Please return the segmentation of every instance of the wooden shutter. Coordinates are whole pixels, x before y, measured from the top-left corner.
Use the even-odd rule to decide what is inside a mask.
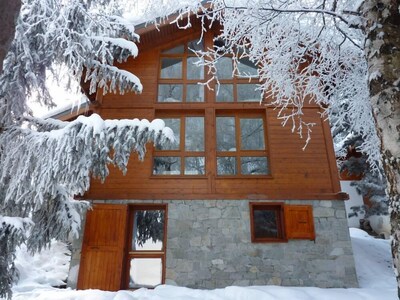
[[[93,206],[92,210],[88,211],[86,220],[78,280],[77,289],[99,289],[111,291],[115,291],[121,289],[124,255],[128,208],[127,205],[98,204]]]
[[[315,240],[314,220],[313,222],[312,205],[285,205],[285,221],[286,237],[289,239],[306,239]]]

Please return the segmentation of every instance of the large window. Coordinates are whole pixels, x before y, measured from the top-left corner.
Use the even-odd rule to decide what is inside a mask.
[[[265,141],[264,118],[250,115],[244,116],[240,115],[225,115],[216,117],[216,134],[217,156],[217,175],[264,175],[268,174],[268,166],[265,148]]]
[[[205,141],[204,120],[204,116],[190,115],[191,116],[171,117],[163,118],[167,126],[171,128],[175,133],[176,143],[162,146],[158,145],[154,154],[153,171],[154,175],[205,175]]]
[[[257,87],[258,78],[256,78],[257,74],[257,68],[249,59],[245,58],[239,59],[236,65],[236,76],[232,76],[235,64],[233,62],[231,57],[221,57],[216,63],[217,72],[216,73],[219,83],[216,87],[215,92],[215,102],[261,102],[261,92]]]
[[[162,118],[169,127],[173,129],[176,139],[176,143],[167,145],[156,145],[153,155],[153,168],[152,175],[157,176],[211,177],[219,178],[256,177],[270,175],[267,146],[266,123],[266,110],[260,106],[261,94],[256,85],[258,81],[256,66],[246,58],[241,58],[235,63],[231,57],[220,57],[216,63],[218,80],[211,83],[214,88],[210,90],[201,83],[210,82],[211,74],[204,66],[199,65],[199,59],[193,51],[209,47],[210,42],[189,41],[177,46],[161,51],[160,56],[160,65],[158,79],[158,94],[155,105],[155,117]]]
[[[205,97],[204,93],[205,89],[203,85],[199,85],[198,83],[204,81],[204,67],[199,67],[198,64],[199,60],[192,50],[203,50],[203,42],[199,43],[196,41],[190,41],[192,42],[185,43],[174,48],[166,50],[161,53],[160,67],[157,102],[204,102]]]
[[[130,224],[128,249],[127,258],[127,287],[131,289],[143,287],[154,287],[164,282],[165,274],[165,263],[166,219],[166,205],[139,205],[131,207],[129,223]]]

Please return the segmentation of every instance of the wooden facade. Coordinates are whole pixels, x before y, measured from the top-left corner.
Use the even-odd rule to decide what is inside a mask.
[[[127,275],[128,257],[143,257],[128,250],[132,231],[128,205],[113,204],[114,200],[142,200],[145,206],[147,200],[266,200],[279,201],[283,217],[278,221],[284,233],[280,241],[286,242],[290,239],[315,240],[312,205],[283,205],[282,200],[344,200],[340,188],[329,124],[320,118],[321,108],[308,102],[303,109],[305,121],[317,124],[313,128],[311,140],[304,151],[305,140],[293,133],[289,127],[283,127],[273,108],[255,101],[251,102],[217,102],[215,91],[217,87],[214,81],[211,85],[214,90],[204,88],[204,101],[160,102],[158,93],[160,84],[176,83],[176,80],[160,78],[161,57],[175,58],[175,54],[168,54],[164,51],[200,38],[200,26],[193,20],[193,26],[186,30],[178,30],[175,25],[163,25],[159,31],[148,27],[140,28],[141,42],[139,46],[139,57],[117,67],[130,71],[140,78],[143,85],[142,94],[127,93],[123,95],[111,94],[103,95],[99,90],[89,110],[98,114],[104,119],[128,119],[181,118],[181,135],[185,136],[184,120],[186,116],[204,118],[204,148],[199,152],[190,152],[181,144],[179,149],[163,151],[152,145],[147,145],[147,152],[144,161],[139,161],[135,155],[131,156],[125,177],[118,169],[110,167],[110,174],[104,183],[94,180],[84,198],[92,200],[107,200],[107,204],[97,206],[88,214],[82,251],[78,288],[98,288],[112,290],[128,288],[129,284]],[[234,152],[224,151],[218,152],[216,118],[230,116],[238,125],[241,118],[256,118],[263,121],[263,141],[265,145],[261,150],[245,150],[237,148]],[[154,157],[168,155],[182,158],[200,156],[205,158],[204,174],[193,175],[185,173],[164,175],[154,174]],[[246,174],[224,175],[218,174],[217,161],[221,156],[239,159],[244,156],[259,157],[267,157],[268,165],[268,173],[253,175]],[[205,48],[212,47],[214,32],[210,31],[203,34]],[[178,83],[185,87],[197,83],[184,73],[183,77],[178,79]],[[234,79],[220,82],[236,86],[249,80]],[[176,55],[183,58],[183,69],[186,68],[188,53]],[[164,252],[149,254],[161,257],[165,263],[165,247]],[[209,74],[206,69],[201,82],[207,81]],[[238,145],[242,138],[236,134]],[[165,267],[162,274],[163,282],[165,278]],[[251,227],[252,241],[255,233]],[[183,99],[187,92],[184,87],[183,92]],[[239,96],[234,92],[235,99]]]
[[[132,72],[140,78],[143,85],[143,92],[139,94],[128,93],[123,95],[109,94],[101,96],[100,91],[92,110],[104,119],[146,118],[150,120],[167,116],[203,115],[205,119],[205,133],[206,173],[201,176],[186,176],[182,175],[166,176],[156,176],[152,174],[154,147],[149,144],[145,160],[141,162],[133,155],[130,160],[126,177],[119,171],[111,167],[110,175],[104,184],[98,181],[92,182],[90,191],[85,195],[89,199],[271,199],[275,200],[288,199],[341,199],[340,189],[330,131],[328,123],[320,118],[320,107],[308,104],[304,109],[304,120],[316,123],[312,132],[312,139],[304,151],[305,141],[292,132],[289,126],[283,127],[277,118],[274,109],[258,102],[215,103],[215,92],[205,88],[205,102],[161,103],[157,101],[161,52],[165,49],[172,48],[185,42],[199,38],[200,34],[191,30],[176,30],[170,34],[168,25],[166,30],[145,32],[141,38],[142,42],[139,57],[131,60],[120,67]],[[216,166],[215,117],[220,114],[230,112],[237,114],[256,113],[264,118],[266,149],[270,171],[268,176],[237,176],[233,178],[216,175]],[[205,48],[212,42],[213,33],[205,33]],[[152,48],[146,35],[158,35]]]

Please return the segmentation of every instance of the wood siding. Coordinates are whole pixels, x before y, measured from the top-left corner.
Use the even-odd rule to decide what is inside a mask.
[[[124,256],[127,219],[127,205],[101,205],[95,205],[92,210],[88,211],[86,220],[79,274],[77,289],[100,289],[112,291],[116,291],[122,288],[123,281],[122,277]]]
[[[312,139],[304,151],[305,138],[301,139],[297,134],[291,132],[290,125],[282,128],[281,121],[276,118],[276,111],[266,106],[254,103],[231,103],[231,110],[249,109],[261,111],[266,115],[266,147],[271,175],[254,177],[223,178],[209,172],[203,176],[152,176],[153,146],[147,145],[146,159],[141,163],[133,153],[125,176],[110,165],[110,174],[104,184],[96,180],[92,181],[91,188],[85,196],[88,199],[278,199],[339,199],[337,194],[340,190],[329,125],[320,118],[320,108],[310,104],[304,105],[304,120],[316,123],[312,130]],[[136,60],[132,59],[120,67],[132,72],[140,78],[144,88],[141,94],[128,93],[123,95],[109,94],[97,98],[99,106],[94,110],[104,118],[116,119],[129,118],[145,118],[150,120],[163,113],[185,109],[189,110],[204,111],[205,118],[215,116],[216,106],[221,104],[212,104],[213,112],[209,103],[156,103],[160,53],[163,49],[175,46],[184,41],[188,41],[201,35],[179,29],[174,35],[173,40],[161,31],[155,47],[142,46],[142,50]],[[215,160],[215,149],[206,141],[206,153]],[[213,129],[214,125],[206,122],[205,127]],[[221,105],[221,109],[226,109],[226,103]],[[216,168],[208,165],[207,170]],[[213,93],[206,90],[208,96]],[[156,34],[153,30],[151,34]]]

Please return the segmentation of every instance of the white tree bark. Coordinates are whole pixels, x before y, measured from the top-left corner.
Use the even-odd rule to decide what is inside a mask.
[[[370,90],[371,102],[376,125],[381,142],[381,149],[383,160],[384,168],[388,182],[387,193],[390,201],[392,233],[392,252],[398,285],[398,296],[400,297],[400,217],[400,124],[400,11],[400,0],[366,0],[363,6],[364,15],[366,19],[365,27],[367,36],[366,53],[368,63],[370,78]]]

